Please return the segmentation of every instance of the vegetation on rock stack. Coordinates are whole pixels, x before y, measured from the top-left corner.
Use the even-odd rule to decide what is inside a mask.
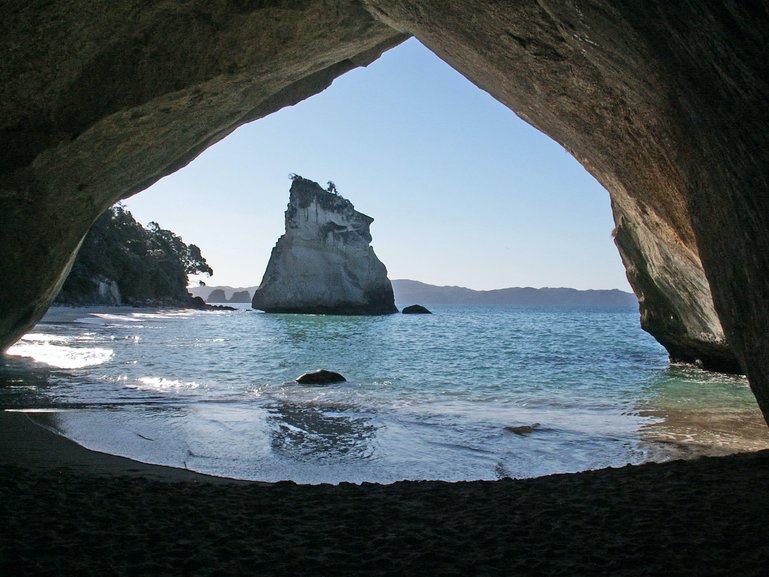
[[[122,205],[117,204],[100,216],[93,225],[84,239],[71,271],[55,301],[65,304],[99,304],[140,303],[174,305],[192,305],[192,298],[187,291],[187,274],[214,274],[196,244],[188,245],[176,234],[151,221],[145,229]]]

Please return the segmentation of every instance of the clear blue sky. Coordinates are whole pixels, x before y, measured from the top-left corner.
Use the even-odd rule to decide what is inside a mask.
[[[210,285],[252,286],[260,282],[273,246],[283,230],[283,214],[288,200],[289,172],[326,184],[331,179],[358,210],[373,217],[373,249],[388,268],[390,278],[409,278],[434,284],[486,289],[514,286],[630,289],[610,233],[613,228],[608,193],[559,145],[524,122],[413,39],[388,52],[370,66],[347,73],[321,94],[246,126],[203,153],[188,166],[125,202],[139,222],[155,221],[200,247],[216,274],[205,282]]]

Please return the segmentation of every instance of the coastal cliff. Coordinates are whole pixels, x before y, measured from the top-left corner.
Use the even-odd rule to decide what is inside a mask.
[[[188,245],[177,235],[153,222],[146,228],[136,221],[130,212],[118,204],[100,216],[91,228],[82,243],[69,275],[55,301],[57,304],[81,306],[96,305],[119,305],[124,304],[174,306],[200,308],[203,303],[194,300],[187,290],[188,274],[214,274],[196,244]]]
[[[332,192],[323,189],[315,182],[298,176],[293,178],[288,207],[285,213],[285,231],[273,249],[262,282],[255,292],[252,302],[253,308],[269,312],[345,314],[388,314],[397,312],[394,302],[393,290],[384,265],[376,256],[370,244],[372,239],[369,229],[372,218],[355,210],[351,202]]]

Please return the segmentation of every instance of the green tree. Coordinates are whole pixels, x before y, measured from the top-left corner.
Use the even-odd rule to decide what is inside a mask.
[[[208,264],[202,255],[200,249],[197,245],[191,244],[187,248],[187,253],[185,256],[185,272],[188,274],[205,274],[208,276],[213,276],[213,269]]]
[[[83,242],[72,269],[57,300],[64,303],[81,304],[100,301],[99,284],[105,282],[116,282],[124,302],[154,301],[182,303],[188,301],[187,284],[189,274],[213,274],[213,270],[207,263],[198,246],[185,244],[181,238],[170,230],[162,229],[157,222],[151,222],[144,229],[122,205],[118,204],[106,211],[94,224]]]

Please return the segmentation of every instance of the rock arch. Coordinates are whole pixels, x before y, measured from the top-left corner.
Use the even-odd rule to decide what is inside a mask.
[[[82,0],[60,0],[52,3],[12,2],[4,4],[0,38],[0,240],[3,281],[0,285],[0,348],[5,348],[42,316],[68,270],[73,255],[91,222],[109,205],[147,187],[241,125],[318,92],[344,72],[375,60],[383,51],[414,35],[476,84],[564,146],[609,190],[616,222],[615,239],[641,305],[642,324],[678,359],[702,361],[708,368],[745,369],[765,417],[769,418],[769,102],[769,9],[763,1],[693,2],[589,0],[523,2],[412,0],[247,0],[120,2],[105,10]]]

